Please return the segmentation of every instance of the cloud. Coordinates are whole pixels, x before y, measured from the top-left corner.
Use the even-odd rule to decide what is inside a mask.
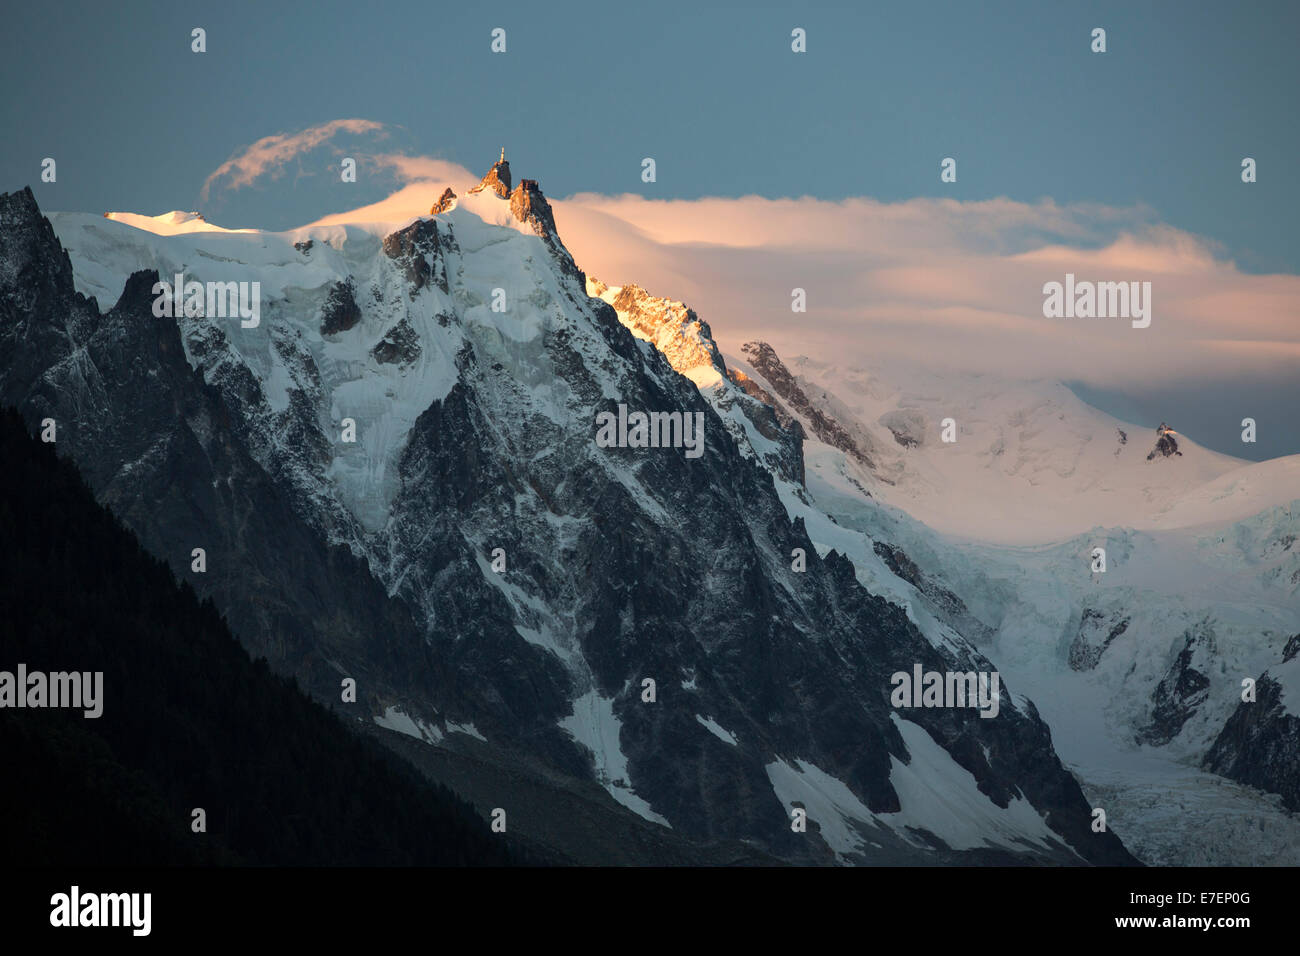
[[[719,343],[734,355],[748,339],[765,338],[782,353],[865,367],[912,362],[959,372],[1065,380],[1118,389],[1217,381],[1300,381],[1300,322],[1296,321],[1300,276],[1242,274],[1216,243],[1162,223],[1152,208],[1052,201],[916,199],[892,203],[861,197],[829,202],[810,197],[665,200],[583,193],[552,201],[559,233],[581,267],[612,286],[635,282],[655,294],[685,301],[709,322]],[[358,161],[401,187],[379,202],[318,220],[317,224],[400,221],[424,214],[447,184],[460,193],[480,177],[457,164],[434,158],[375,151],[357,154]],[[1151,283],[1152,325],[1135,330],[1128,319],[1043,318],[1044,283],[1063,281],[1067,272],[1080,280]],[[345,130],[360,133],[382,128],[368,121],[342,120],[293,135],[267,138],[221,167],[242,183]],[[808,312],[792,313],[792,289],[806,290]]]
[[[363,119],[338,119],[294,133],[285,133],[264,137],[228,159],[208,176],[201,189],[201,197],[206,203],[213,187],[235,190],[252,185],[257,179],[269,173],[273,177],[280,175],[285,165],[298,156],[323,145],[340,133],[364,134],[373,133],[382,137],[385,133],[385,124]]]
[[[634,282],[656,294],[684,300],[709,322],[722,346],[733,353],[749,338],[765,338],[783,353],[860,366],[913,362],[964,372],[1075,380],[1115,388],[1203,379],[1298,378],[1300,276],[1242,274],[1215,243],[1160,222],[1148,206],[1110,207],[1094,204],[1023,203],[1004,198],[975,202],[923,199],[886,203],[865,197],[832,202],[812,198],[660,200],[581,194],[553,203],[558,230],[581,267],[612,286]],[[1043,318],[1044,283],[1063,280],[1067,272],[1079,280],[1152,282],[1152,324],[1135,330],[1128,319]],[[792,289],[806,289],[808,312],[790,312]]]
[[[365,157],[365,161],[376,168],[390,171],[402,184],[423,183],[442,185],[451,185],[455,188],[462,188],[465,182],[475,183],[480,178],[459,164],[435,158],[394,154],[380,154]]]
[[[366,156],[364,162],[378,170],[387,170],[397,182],[405,184],[396,192],[376,202],[344,212],[325,216],[310,223],[306,227],[356,223],[386,223],[395,225],[428,214],[434,201],[439,198],[444,188],[449,187],[461,195],[481,178],[460,165],[449,161],[425,157],[414,157],[396,154]]]
[[[465,187],[466,177],[452,176],[446,179],[417,181],[382,200],[350,211],[325,216],[308,224],[302,228],[347,224],[384,223],[394,229],[418,216],[428,215],[433,202],[438,198],[444,185],[449,185],[460,194]]]

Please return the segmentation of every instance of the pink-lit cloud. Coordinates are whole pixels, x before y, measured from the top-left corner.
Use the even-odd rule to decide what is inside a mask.
[[[378,169],[388,170],[401,182],[407,184],[419,183],[443,186],[451,186],[458,191],[464,188],[465,184],[477,182],[478,177],[459,164],[436,158],[386,153],[364,157],[364,162]]]
[[[341,133],[384,135],[384,124],[364,119],[338,119],[293,133],[284,133],[264,137],[230,157],[208,176],[201,189],[201,198],[207,202],[213,187],[235,190],[251,185],[261,177],[269,175],[273,178],[281,174],[285,166],[296,157],[325,143]]]
[[[612,286],[634,281],[656,294],[684,300],[709,322],[721,345],[732,353],[748,338],[765,338],[783,353],[867,366],[896,359],[972,372],[1082,380],[1102,387],[1175,380],[1300,375],[1300,276],[1242,274],[1211,241],[1159,223],[1150,208],[1017,202],[1007,199],[972,202],[920,199],[888,204],[865,198],[831,202],[807,198],[773,200],[756,197],[666,201],[582,194],[554,203],[557,226],[581,267]],[[1153,322],[1137,330],[1124,318],[1043,318],[1043,283],[1063,280],[1067,271],[1080,280],[1152,283]],[[791,313],[791,289],[806,289],[808,313]]]

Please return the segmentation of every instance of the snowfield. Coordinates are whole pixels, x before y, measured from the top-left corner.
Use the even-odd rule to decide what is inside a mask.
[[[817,544],[847,554],[876,591],[891,592],[927,634],[962,625],[922,589],[891,575],[874,552],[875,541],[901,548],[931,583],[952,591],[978,626],[962,630],[997,666],[1005,681],[1032,701],[1053,730],[1053,744],[1110,824],[1145,862],[1189,865],[1293,864],[1300,860],[1300,816],[1284,809],[1276,796],[1260,792],[1199,769],[1208,750],[1239,703],[1243,680],[1266,672],[1283,687],[1284,706],[1295,712],[1300,706],[1300,658],[1280,664],[1284,644],[1300,631],[1300,455],[1252,464],[1207,450],[1176,434],[1180,455],[1148,459],[1157,435],[1132,424],[1120,422],[1081,402],[1064,386],[1045,382],[927,379],[923,371],[841,370],[806,358],[787,365],[813,405],[866,439],[873,455],[870,467],[842,449],[811,439],[805,445],[809,504],[787,493],[791,514],[800,514]],[[1180,655],[1204,686],[1185,700],[1186,713],[1170,703],[1162,713],[1156,700],[1163,682],[1176,687]],[[958,442],[940,442],[941,419],[953,416],[958,424]],[[1091,573],[1091,551],[1100,546],[1107,554],[1107,572]],[[727,361],[769,385],[744,356]],[[1155,729],[1171,705],[1176,725]]]

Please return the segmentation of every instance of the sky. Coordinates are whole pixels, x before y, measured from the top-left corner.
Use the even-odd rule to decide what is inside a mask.
[[[882,362],[895,354],[972,371],[1062,377],[1095,405],[1142,425],[1168,421],[1206,446],[1251,459],[1300,452],[1299,182],[1285,164],[1300,152],[1294,109],[1300,3],[657,3],[653,4],[227,3],[52,4],[9,10],[0,44],[0,192],[31,185],[44,210],[148,212],[196,209],[223,226],[286,229],[375,202],[412,184],[473,182],[505,146],[516,178],[535,178],[555,204],[560,233],[582,266],[611,284],[633,281],[698,309],[725,348],[762,335],[780,348]],[[1153,324],[1137,330],[1118,320],[1045,319],[1041,285],[1068,272],[1102,281],[1152,281]],[[342,183],[335,171],[346,154],[359,158],[358,183]],[[1258,444],[1242,445],[1239,421],[1248,415],[1259,422]],[[791,288],[807,289],[808,313],[790,313]],[[1257,183],[1241,182],[1241,158],[1257,160]],[[57,159],[57,182],[40,182],[43,158]],[[940,182],[943,158],[957,159],[957,182]],[[807,53],[791,52],[792,28],[805,29]],[[191,52],[192,28],[206,30],[206,53]],[[1093,28],[1106,29],[1106,53],[1091,52]],[[642,158],[655,158],[656,182],[642,182]],[[492,53],[492,31],[506,30],[506,53]]]

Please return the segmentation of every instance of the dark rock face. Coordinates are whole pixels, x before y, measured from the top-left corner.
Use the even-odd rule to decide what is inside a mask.
[[[437,222],[433,220],[420,219],[405,228],[389,235],[383,240],[383,252],[402,267],[410,287],[409,293],[412,299],[427,283],[433,283],[444,292],[449,291],[444,254],[444,239]]]
[[[1159,436],[1154,449],[1147,455],[1147,460],[1152,460],[1158,457],[1182,456],[1173,433],[1163,432]]]
[[[1108,616],[1100,611],[1090,608],[1083,608],[1079,629],[1069,648],[1068,664],[1073,670],[1082,671],[1094,669],[1111,643],[1127,631],[1131,618],[1117,613]]]
[[[1203,623],[1186,634],[1183,648],[1152,694],[1152,708],[1149,725],[1137,734],[1137,742],[1159,746],[1169,743],[1181,730],[1183,726],[1208,695],[1209,678],[1193,666],[1197,651],[1203,644],[1212,648],[1214,637],[1209,625]]]
[[[1295,658],[1300,652],[1300,632],[1290,638],[1284,648],[1282,658],[1283,663],[1289,662]]]
[[[752,397],[770,407],[776,415],[783,427],[787,427],[798,424],[797,420],[785,409],[778,399],[751,378],[737,369],[728,369],[727,374],[731,381]]]
[[[301,253],[305,255],[309,254],[314,245],[314,240],[309,239],[304,241],[295,242],[293,247]]]
[[[9,348],[27,348],[39,353],[68,348],[70,338],[88,330],[98,310],[96,302],[71,291],[72,267],[70,259],[55,236],[49,222],[41,214],[29,187],[19,192],[0,195],[0,230],[3,234],[3,256],[0,260],[0,340]],[[45,313],[71,305],[70,328],[37,326],[27,330],[39,339],[34,342],[14,341],[16,329],[31,313]]]
[[[742,411],[762,437],[779,446],[780,451],[770,458],[769,463],[777,475],[799,486],[805,485],[806,475],[802,450],[805,434],[801,423],[786,412],[774,398],[750,378],[737,370],[727,369],[726,376],[754,401],[746,403]]]
[[[455,203],[456,193],[448,186],[430,209],[430,215],[436,215],[444,212],[450,209]]]
[[[406,319],[402,319],[398,324],[388,331],[378,344],[373,347],[371,353],[379,363],[408,365],[420,356],[421,349],[418,337]]]
[[[1235,780],[1282,796],[1284,806],[1293,811],[1300,811],[1300,717],[1286,708],[1280,683],[1266,671],[1256,682],[1256,701],[1240,702],[1203,761],[1203,768]]]
[[[844,783],[873,814],[899,810],[891,760],[913,761],[896,722],[900,717],[923,728],[1000,808],[1022,795],[1060,838],[1051,848],[969,852],[920,848],[884,825],[861,823],[862,843],[848,857],[877,862],[1057,861],[1132,864],[1114,833],[1092,834],[1090,806],[1056,755],[1039,714],[1004,687],[997,719],[964,708],[897,711],[889,704],[890,676],[896,670],[994,670],[972,646],[932,643],[900,608],[861,587],[851,561],[834,552],[820,558],[800,521],[791,521],[768,470],[744,454],[705,397],[557,264],[541,287],[563,315],[533,342],[509,342],[464,320],[454,295],[439,300],[438,335],[460,336],[454,384],[418,416],[394,462],[398,484],[381,531],[367,532],[331,495],[325,476],[339,449],[323,428],[330,409],[310,352],[281,330],[271,344],[296,371],[286,406],[273,412],[255,373],[232,360],[225,330],[211,323],[187,326],[188,361],[177,321],[151,315],[153,272],[136,272],[109,314],[74,292],[70,261],[28,193],[0,197],[0,401],[17,405],[31,426],[47,415],[59,421],[59,451],[75,458],[96,494],[202,594],[213,598],[243,642],[326,700],[337,702],[341,676],[357,678],[365,717],[396,703],[414,717],[473,722],[499,766],[530,766],[640,800],[672,826],[671,836],[698,842],[740,840],[789,861],[829,862],[833,853],[815,831],[796,835],[768,774],[775,762],[803,760]],[[614,408],[611,390],[629,407],[704,415],[704,454],[692,461],[678,449],[600,448],[593,442],[593,414]],[[461,253],[451,232],[423,219],[385,239],[382,253],[413,290],[456,288]],[[562,724],[603,709],[626,766],[579,743]],[[193,547],[207,549],[207,574],[189,571]],[[736,742],[725,742],[701,724],[706,717],[730,731]],[[408,334],[384,336],[400,362]],[[808,555],[805,573],[789,567],[795,547]],[[640,698],[645,678],[658,682],[654,704]],[[487,568],[498,547],[508,561],[504,571]],[[545,400],[537,398],[537,368],[544,368]]]
[[[396,658],[410,654],[430,668],[417,682],[427,688],[438,669],[403,603],[388,599],[382,588],[346,549],[329,546],[297,516],[291,499],[246,451],[246,438],[218,393],[187,365],[174,319],[154,319],[151,308],[154,271],[133,274],[115,308],[93,324],[96,330],[74,342],[56,343],[54,353],[38,351],[50,341],[42,329],[63,326],[68,309],[78,308],[69,286],[56,312],[29,312],[14,325],[6,314],[0,335],[6,341],[6,364],[0,372],[0,402],[18,405],[31,428],[48,416],[58,421],[58,450],[75,458],[97,496],[131,527],[150,550],[217,603],[250,650],[293,672],[316,692],[335,700],[340,673],[333,661]],[[395,687],[369,668],[357,667],[348,674],[373,681],[372,691]],[[207,573],[191,573],[191,549],[206,550]],[[0,234],[0,257],[11,251]],[[75,347],[87,358],[69,361]],[[29,343],[10,350],[12,340]],[[328,607],[318,597],[332,594]],[[90,327],[91,314],[78,316]]]
[[[919,445],[918,439],[907,433],[901,430],[891,427],[890,431],[896,443],[903,447],[911,448]]]
[[[176,320],[152,316],[154,270],[133,273],[113,309],[101,316],[95,302],[73,291],[71,263],[28,191],[0,196],[0,402],[17,406],[33,431],[44,417],[56,419],[58,452],[72,456],[101,502],[111,507],[149,549],[205,596],[211,595],[254,656],[264,656],[324,698],[336,701],[340,675],[336,661],[351,660],[360,684],[370,675],[374,692],[437,686],[439,669],[402,601],[389,599],[381,585],[346,548],[330,545],[298,515],[296,496],[267,473],[249,453],[249,432],[227,404],[234,390],[257,390],[257,383],[237,380],[218,390],[187,364]],[[414,681],[387,682],[362,660],[398,659],[409,653],[428,670]],[[191,573],[191,550],[197,546],[206,550],[207,573]],[[320,455],[324,438],[297,437],[307,454]],[[328,608],[318,597],[331,594]]]
[[[846,452],[868,467],[872,468],[872,461],[865,450],[858,445],[841,424],[828,416],[809,401],[807,396],[771,346],[764,342],[750,342],[742,345],[742,351],[752,365],[777,392],[780,397],[793,409],[808,420],[817,438],[827,444]]]
[[[762,437],[788,447],[788,464],[779,470],[800,486],[805,484],[805,475],[802,445],[806,436],[801,422],[789,413],[776,398],[740,370],[727,368],[726,373],[728,378],[761,406],[760,413],[749,415]]]
[[[972,614],[966,604],[960,597],[925,573],[916,564],[901,548],[881,541],[874,541],[873,549],[895,575],[911,584],[932,603],[941,616],[967,637],[977,642],[993,637],[992,630]]]
[[[330,289],[326,301],[322,307],[320,331],[323,336],[335,335],[354,328],[361,318],[361,311],[355,299],[355,282],[350,277],[344,281],[335,283]]]

